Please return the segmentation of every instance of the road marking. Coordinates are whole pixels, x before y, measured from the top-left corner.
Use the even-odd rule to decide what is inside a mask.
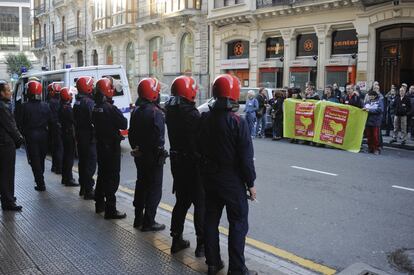
[[[403,186],[394,185],[391,187],[395,188],[409,191],[413,191],[414,193],[414,189],[412,188],[403,187]]]
[[[331,173],[318,170],[311,169],[297,166],[291,166],[291,168],[302,170],[318,173],[328,175],[334,176],[338,176],[338,174]]]
[[[319,264],[307,259],[302,258],[294,254],[284,250],[260,241],[253,239],[249,237],[246,237],[246,243],[253,247],[271,254],[275,256],[294,263],[299,265],[310,270],[318,272],[325,275],[331,275],[336,273],[336,270],[326,266]],[[172,212],[174,206],[164,203],[160,202],[159,207],[165,211]],[[134,190],[128,188],[124,186],[119,186],[119,190],[128,194],[134,195]],[[224,235],[229,236],[229,231],[226,227],[219,226],[219,232]],[[186,218],[187,220],[194,221],[194,217],[191,213],[187,213]]]

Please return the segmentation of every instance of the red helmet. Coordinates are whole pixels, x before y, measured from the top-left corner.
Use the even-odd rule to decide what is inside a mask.
[[[146,99],[152,102],[156,101],[158,98],[161,87],[158,80],[155,78],[144,78],[139,82],[137,90],[139,97],[142,98]]]
[[[96,91],[104,96],[108,98],[112,98],[114,93],[113,87],[111,83],[111,80],[107,78],[102,78],[98,80],[96,84]]]
[[[37,81],[32,80],[27,83],[27,92],[29,95],[40,96],[41,96],[42,92],[42,85],[41,83]]]
[[[72,101],[72,93],[71,93],[69,88],[67,87],[63,87],[60,91],[60,96],[62,101],[69,102],[67,101]]]
[[[212,89],[213,96],[217,98],[219,97],[228,98],[232,100],[237,101],[239,100],[240,92],[240,84],[238,78],[232,75],[226,74],[221,75],[217,76],[213,82]]]
[[[48,94],[53,97],[57,94],[60,93],[61,89],[61,87],[58,83],[54,83],[54,82],[50,84],[47,87]]]
[[[187,99],[188,100],[193,102],[195,101],[195,97],[198,90],[198,86],[196,82],[192,77],[186,76],[180,76],[176,78],[175,78],[171,86],[171,94],[174,96],[180,96]]]
[[[89,94],[92,93],[93,89],[93,85],[94,83],[93,78],[88,76],[82,76],[78,78],[76,82],[76,85],[78,92]]]

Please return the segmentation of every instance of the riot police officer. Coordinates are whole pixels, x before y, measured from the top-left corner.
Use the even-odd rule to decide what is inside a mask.
[[[253,148],[251,138],[246,120],[235,113],[238,107],[238,101],[240,93],[240,84],[236,77],[229,75],[220,75],[213,81],[212,92],[216,100],[212,105],[209,111],[203,114],[201,119],[200,140],[200,148],[202,156],[202,177],[206,194],[205,241],[206,262],[208,266],[208,274],[217,274],[224,266],[220,256],[218,227],[222,213],[225,206],[230,229],[228,240],[229,261],[228,274],[258,274],[246,268],[244,255],[245,239],[248,229],[248,198],[255,199],[256,193],[254,182],[256,177],[253,159]]]
[[[164,115],[157,101],[159,99],[160,85],[157,79],[153,78],[143,78],[138,85],[138,96],[137,105],[131,116],[129,132],[129,140],[137,169],[137,177],[134,200],[135,214],[134,227],[138,228],[142,226],[141,231],[160,231],[165,229],[165,225],[157,223],[155,219],[157,208],[162,195],[162,187],[163,167],[165,160],[164,139],[165,129],[164,120]]]
[[[190,206],[194,203],[194,221],[197,238],[196,257],[204,257],[203,227],[204,223],[205,202],[203,189],[200,178],[199,167],[200,155],[197,146],[197,135],[199,128],[200,114],[195,105],[195,99],[198,87],[194,79],[188,76],[179,76],[173,82],[171,88],[172,97],[166,102],[166,121],[170,145],[171,170],[173,177],[173,190],[176,196],[176,202],[172,213],[171,228],[171,235],[173,238],[171,253],[175,253],[190,246],[189,241],[182,238],[182,235],[184,227],[185,217]]]
[[[94,102],[92,96],[94,82],[92,78],[87,76],[79,77],[76,83],[78,94],[76,101],[73,108],[75,123],[76,135],[78,150],[79,162],[78,162],[80,190],[80,196],[84,196],[84,199],[89,200],[94,199],[94,192],[93,188],[95,184],[93,176],[96,170],[96,141],[94,135],[94,127],[92,123],[92,111],[94,106]]]
[[[16,199],[14,196],[14,191],[15,187],[14,182],[15,174],[15,170],[16,148],[20,147],[24,140],[16,125],[14,118],[9,108],[12,94],[10,87],[7,82],[0,81],[0,86],[0,194],[1,206],[3,210],[16,211],[22,210],[22,206],[16,205]]]
[[[98,176],[95,194],[96,208],[96,214],[105,211],[105,219],[121,219],[126,217],[126,214],[119,212],[116,208],[116,192],[119,186],[120,177],[121,155],[120,143],[123,137],[120,134],[120,130],[127,130],[127,121],[120,110],[114,105],[109,103],[108,100],[111,101],[114,91],[109,79],[103,78],[96,83],[95,106],[92,113],[92,121],[95,127],[97,146]]]
[[[19,120],[26,143],[27,156],[33,172],[36,185],[34,190],[41,191],[45,191],[46,189],[44,178],[44,168],[48,145],[48,125],[56,124],[55,117],[52,117],[50,108],[47,103],[41,101],[42,91],[42,84],[34,80],[32,80],[27,83],[27,94],[29,99],[27,103],[23,103]]]
[[[61,126],[63,149],[62,172],[62,184],[69,187],[78,185],[73,178],[72,169],[73,169],[75,148],[74,118],[71,104],[72,100],[72,95],[69,88],[65,87],[60,90],[61,102],[61,106],[59,110],[59,119]]]
[[[50,132],[49,130],[49,138],[51,143],[52,159],[52,164],[51,171],[57,174],[61,174],[62,170],[63,152],[62,136],[61,127],[58,117],[59,113],[60,105],[60,96],[61,86],[57,83],[52,83],[47,86],[48,96],[48,103],[51,111],[52,117],[52,121],[57,122],[49,125]]]

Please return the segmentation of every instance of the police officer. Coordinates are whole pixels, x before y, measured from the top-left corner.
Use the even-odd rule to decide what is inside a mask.
[[[204,215],[205,210],[204,206],[205,200],[199,172],[199,167],[200,155],[197,148],[197,135],[199,128],[200,114],[195,105],[195,99],[198,87],[194,79],[188,76],[179,76],[173,82],[171,88],[172,97],[166,102],[166,121],[170,143],[171,171],[174,179],[173,184],[173,190],[176,196],[176,203],[172,212],[171,229],[171,235],[173,238],[171,253],[175,253],[190,246],[189,241],[182,238],[182,235],[184,227],[185,217],[190,206],[194,203],[194,221],[197,238],[196,257],[204,257],[204,239],[203,235]]]
[[[50,132],[49,130],[49,137],[51,142],[52,160],[52,164],[51,171],[57,174],[62,174],[63,149],[62,138],[61,126],[58,118],[60,106],[60,96],[61,86],[57,83],[50,83],[47,88],[49,101],[48,102],[51,111],[52,117],[52,121],[57,122],[49,125]]]
[[[0,84],[0,196],[2,209],[12,211],[21,211],[23,207],[16,204],[16,200],[14,196],[14,192],[15,186],[14,187],[15,168],[16,148],[20,147],[24,140],[16,125],[14,118],[9,108],[12,94],[10,87],[7,82],[2,81]]]
[[[73,178],[72,169],[73,169],[75,148],[74,118],[71,104],[72,100],[72,95],[68,87],[62,88],[60,93],[61,101],[61,105],[59,111],[59,119],[61,126],[63,149],[62,174],[62,184],[69,187],[78,185]]]
[[[25,137],[28,160],[31,166],[33,172],[36,185],[34,190],[41,191],[45,191],[46,189],[44,178],[44,168],[48,145],[48,125],[57,123],[54,116],[52,117],[51,111],[47,103],[41,101],[42,91],[42,84],[34,80],[32,80],[27,83],[27,92],[29,100],[25,103],[23,103],[21,112],[20,123],[24,137]]]
[[[94,127],[92,123],[92,111],[94,106],[94,102],[92,96],[94,82],[92,78],[87,76],[77,78],[76,86],[78,91],[78,96],[73,108],[75,123],[76,135],[78,150],[79,162],[78,162],[80,190],[80,196],[84,196],[85,201],[94,199],[94,192],[93,188],[95,183],[93,177],[96,170],[96,141],[94,135]]]
[[[137,169],[137,177],[134,200],[135,214],[134,227],[138,228],[142,226],[141,231],[160,231],[165,229],[165,224],[160,224],[155,221],[156,211],[162,195],[162,187],[163,167],[165,160],[164,139],[165,129],[163,112],[157,102],[159,98],[160,85],[157,79],[153,78],[143,78],[138,85],[138,96],[137,105],[131,116],[129,132],[129,140]]]
[[[220,256],[218,227],[222,213],[225,206],[230,229],[228,240],[229,261],[228,274],[258,274],[254,271],[250,271],[246,268],[244,255],[245,239],[248,229],[248,198],[255,199],[256,193],[254,182],[256,177],[253,159],[253,148],[251,138],[246,120],[235,113],[238,107],[238,101],[240,93],[240,84],[236,77],[229,75],[220,75],[214,80],[212,88],[213,95],[216,100],[212,105],[209,112],[203,113],[201,120],[200,141],[200,148],[202,156],[202,174],[206,197],[205,238],[206,263],[208,264],[208,274],[217,274],[224,266]]]
[[[97,144],[98,177],[95,195],[96,207],[96,214],[105,211],[105,219],[121,219],[126,217],[126,214],[119,212],[116,208],[116,192],[119,186],[120,177],[121,155],[120,143],[122,139],[119,131],[127,129],[127,121],[120,110],[114,105],[107,102],[112,100],[113,92],[113,87],[108,78],[102,78],[96,83],[95,106],[92,113],[92,121],[95,127]]]

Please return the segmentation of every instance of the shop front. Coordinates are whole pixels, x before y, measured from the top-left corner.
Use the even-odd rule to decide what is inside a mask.
[[[283,87],[283,69],[284,43],[282,37],[270,37],[266,39],[265,61],[259,63],[259,86],[263,87],[272,88],[279,88]]]
[[[229,42],[226,44],[227,48],[227,59],[221,60],[220,66],[220,70],[224,73],[229,73],[234,75],[239,78],[240,82],[243,87],[248,87],[250,83],[249,80],[249,76],[250,72],[249,67],[249,41],[241,40],[235,40]]]

